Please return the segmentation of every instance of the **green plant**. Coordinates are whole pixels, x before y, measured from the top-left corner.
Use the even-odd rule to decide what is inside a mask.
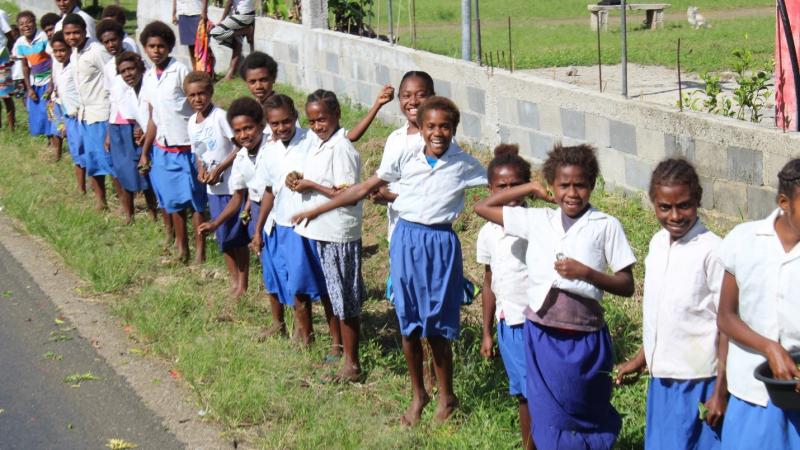
[[[364,35],[370,35],[374,34],[365,23],[367,19],[373,16],[372,10],[373,0],[330,0],[328,4],[330,13],[333,15],[335,30],[351,34]]]
[[[736,58],[733,65],[738,86],[734,91],[734,100],[738,108],[735,117],[740,120],[746,120],[747,113],[752,122],[759,122],[763,116],[762,111],[769,96],[769,89],[767,85],[771,77],[768,73],[769,68],[761,69],[756,69],[754,59],[749,46],[749,37],[745,34],[745,47],[732,51],[732,55]]]
[[[281,0],[262,0],[262,7],[263,15],[277,19],[285,19],[289,17],[289,13],[285,1]]]

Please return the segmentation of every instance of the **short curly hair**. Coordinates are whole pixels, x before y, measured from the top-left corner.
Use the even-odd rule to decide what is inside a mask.
[[[24,10],[17,13],[16,18],[16,22],[19,23],[19,20],[25,17],[29,18],[34,24],[35,26],[36,22],[36,16],[32,11],[28,10]]]
[[[662,161],[657,165],[652,174],[648,193],[651,202],[655,202],[656,191],[659,186],[685,186],[689,189],[691,199],[695,202],[697,206],[700,206],[703,192],[699,177],[693,165],[684,159],[676,158],[671,158]]]
[[[256,123],[263,124],[264,118],[264,111],[260,103],[256,100],[250,97],[242,97],[233,101],[228,109],[226,118],[229,124],[232,124],[233,119],[240,116],[247,116],[253,119]]]
[[[334,92],[321,89],[318,89],[307,97],[306,106],[313,103],[323,103],[329,113],[340,113],[341,111],[340,104]]]
[[[515,144],[499,144],[494,150],[494,157],[489,164],[487,168],[487,177],[490,184],[495,176],[495,172],[498,168],[505,167],[511,167],[515,169],[517,173],[524,182],[529,182],[531,179],[531,164],[519,155],[519,146]]]
[[[78,14],[70,13],[65,16],[62,23],[62,29],[68,25],[76,25],[85,30],[87,29],[87,25],[84,19]]]
[[[124,37],[125,33],[122,25],[118,22],[112,18],[105,18],[98,23],[96,27],[96,35],[98,40],[101,39],[103,34],[110,32],[114,33],[121,39]]]
[[[295,117],[299,116],[294,103],[291,97],[287,96],[283,94],[276,94],[269,97],[265,102],[263,106],[264,110],[267,112],[274,109],[280,109],[285,108],[289,113]]]
[[[595,154],[595,149],[591,145],[585,144],[574,146],[564,146],[560,143],[556,143],[553,148],[547,155],[548,156],[542,168],[542,172],[548,184],[553,185],[555,181],[557,170],[562,167],[569,166],[577,166],[581,168],[585,177],[589,180],[591,188],[594,189],[599,173],[599,164]]]
[[[447,112],[451,123],[453,127],[454,134],[460,122],[460,112],[454,101],[442,96],[432,96],[427,98],[423,104],[418,107],[417,120],[417,125],[421,130],[423,121],[428,111],[438,110]]]
[[[144,27],[140,35],[140,43],[146,47],[149,39],[153,37],[157,37],[163,39],[171,52],[174,47],[176,42],[176,36],[172,29],[165,23],[161,21],[153,21]]]
[[[202,71],[193,71],[188,73],[183,82],[183,88],[185,92],[188,91],[188,85],[195,83],[200,83],[205,84],[206,89],[210,91],[213,96],[214,91],[214,87],[213,80],[210,75],[206,72]]]
[[[51,26],[55,26],[59,22],[61,18],[58,14],[52,13],[45,13],[40,19],[40,27],[43,29],[47,28]]]
[[[119,23],[124,26],[127,20],[126,15],[126,11],[122,6],[112,4],[107,6],[102,10],[101,17],[102,19],[109,18],[113,19]]]
[[[239,70],[240,77],[244,80],[248,71],[256,69],[263,68],[267,70],[267,72],[273,81],[276,80],[278,73],[278,64],[271,56],[263,52],[255,51],[247,56],[244,60]]]
[[[142,58],[139,54],[132,51],[123,51],[115,57],[115,63],[118,71],[121,64],[125,62],[132,62],[143,71],[145,67],[144,62]]]
[[[800,158],[795,158],[786,163],[778,175],[778,196],[783,195],[792,200],[798,192],[798,188],[800,188]]]

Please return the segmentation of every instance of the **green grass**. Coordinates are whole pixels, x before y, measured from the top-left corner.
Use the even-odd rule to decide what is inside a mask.
[[[480,358],[480,302],[465,309],[463,334],[455,344],[455,389],[463,405],[452,421],[442,426],[431,425],[432,406],[427,409],[422,425],[409,431],[399,426],[397,419],[408,404],[410,393],[395,315],[381,295],[388,265],[384,209],[370,204],[365,207],[364,234],[364,272],[370,297],[364,309],[362,355],[368,379],[360,386],[332,386],[321,382],[321,375],[335,369],[318,367],[329,345],[319,306],[315,307],[318,342],[308,351],[300,351],[281,338],[257,344],[253,335],[270,320],[257,264],[251,270],[251,290],[235,311],[235,323],[220,323],[214,319],[223,306],[227,286],[224,266],[215,245],[209,240],[209,261],[201,267],[169,267],[160,265],[162,235],[160,227],[139,214],[134,225],[125,227],[116,213],[94,213],[91,198],[77,196],[69,157],[58,163],[50,163],[44,141],[26,136],[23,125],[16,133],[0,130],[0,202],[5,212],[20,220],[29,233],[43,237],[85,281],[85,294],[105,302],[123,322],[132,325],[134,338],[141,342],[136,354],[153,353],[168,361],[194,393],[199,409],[205,409],[209,418],[223,423],[229,435],[242,437],[261,448],[491,448],[513,448],[519,446],[515,401],[507,395],[507,381],[500,360],[485,361]],[[641,338],[640,329],[642,264],[636,265],[637,295],[632,299],[608,297],[605,306],[618,360],[637,351]],[[643,258],[650,236],[658,229],[652,213],[641,207],[640,198],[604,193],[598,188],[592,202],[621,219],[640,262]],[[615,390],[614,401],[625,420],[618,448],[642,448],[646,381]],[[481,280],[482,268],[474,262],[475,240],[482,223],[469,209],[487,190],[479,189],[469,193],[467,211],[455,224],[463,242],[466,275],[475,282]],[[365,174],[371,173],[378,164],[383,142],[391,128],[378,122],[357,145],[363,156]],[[218,84],[216,100],[223,107],[245,92],[242,82]],[[343,125],[353,125],[363,112],[347,106],[343,107]],[[277,89],[290,94],[302,105],[304,96],[281,85]],[[486,162],[487,152],[477,154]]]

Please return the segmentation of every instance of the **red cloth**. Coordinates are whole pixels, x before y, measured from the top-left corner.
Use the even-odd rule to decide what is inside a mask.
[[[775,57],[775,75],[776,126],[787,131],[800,131],[797,121],[797,99],[794,84],[793,73],[790,58],[790,52],[787,46],[782,19],[776,7],[776,34]],[[800,59],[800,15],[800,0],[785,0],[786,7],[794,38],[795,49],[798,59]]]
[[[202,71],[208,73],[214,77],[215,57],[211,48],[209,32],[214,26],[210,20],[202,20],[201,18],[196,35],[196,39],[194,48],[195,64],[194,70]]]

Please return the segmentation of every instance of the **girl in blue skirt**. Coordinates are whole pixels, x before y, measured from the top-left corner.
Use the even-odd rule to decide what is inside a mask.
[[[74,172],[79,193],[86,195],[86,175],[83,146],[77,114],[80,106],[80,98],[72,74],[73,65],[70,63],[71,49],[66,42],[62,30],[54,33],[50,41],[53,57],[63,68],[53,76],[54,96],[63,113],[67,145],[74,167]]]
[[[465,189],[486,185],[486,170],[479,162],[452,141],[460,119],[460,112],[453,102],[443,97],[431,96],[419,107],[416,115],[425,145],[417,151],[402,152],[395,160],[383,161],[375,176],[341,192],[329,202],[294,217],[295,223],[311,220],[328,211],[355,203],[389,183],[404,180],[407,186],[393,204],[400,217],[390,244],[391,275],[395,293],[395,306],[402,336],[403,348],[412,384],[413,395],[411,404],[400,420],[408,426],[418,424],[424,408],[430,400],[424,386],[422,338],[427,338],[432,348],[438,384],[438,403],[435,415],[436,421],[445,421],[459,404],[452,387],[453,363],[451,341],[459,336],[460,328],[460,305],[463,298],[463,263],[460,243],[451,225],[464,208]]]
[[[511,201],[529,196],[549,199],[550,195],[538,182],[532,182],[494,194],[475,206],[475,211],[484,218],[503,227],[506,234],[528,240],[526,263],[528,267],[528,306],[525,310],[526,370],[526,387],[535,446],[539,449],[612,449],[621,427],[621,419],[611,403],[613,356],[610,336],[600,303],[605,292],[622,296],[631,296],[635,290],[632,269],[635,259],[619,220],[592,208],[589,199],[599,173],[599,166],[592,147],[585,145],[570,147],[555,145],[542,169],[559,209],[503,206]]]
[[[632,359],[619,366],[616,382],[620,385],[628,373],[638,373],[649,367],[651,377],[648,390],[645,438],[645,448],[649,450],[665,449],[686,450],[716,449],[720,447],[719,427],[727,404],[727,387],[725,371],[725,356],[727,352],[727,338],[718,332],[716,322],[720,288],[724,270],[717,253],[721,238],[706,228],[697,215],[703,193],[699,178],[691,163],[680,159],[670,159],[660,162],[652,174],[649,195],[662,229],[651,238],[646,259],[643,301],[643,330],[644,346]],[[708,408],[705,417],[698,417],[698,403]]]
[[[186,216],[187,210],[192,209],[192,221],[195,231],[205,221],[204,214],[208,203],[205,185],[198,180],[194,157],[188,132],[188,119],[194,113],[187,101],[183,86],[184,79],[189,72],[185,66],[169,55],[175,44],[175,34],[169,26],[158,20],[147,25],[140,34],[140,41],[153,65],[144,75],[140,96],[149,106],[149,120],[139,165],[145,171],[149,170],[150,178],[160,206],[171,215],[179,261],[187,263],[189,256]],[[205,239],[199,232],[195,237],[195,263],[202,263],[205,259]]]

